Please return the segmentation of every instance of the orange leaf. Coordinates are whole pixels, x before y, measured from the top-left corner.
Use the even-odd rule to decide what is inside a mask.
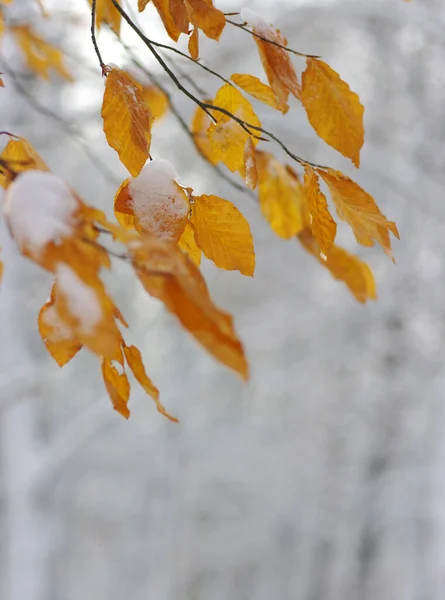
[[[399,235],[396,224],[387,220],[380,210],[372,197],[357,184],[340,172],[332,169],[325,170],[315,169],[329,187],[333,201],[337,209],[338,216],[350,225],[358,242],[363,245],[370,247],[377,241],[388,255],[393,258],[389,233],[391,231],[399,240]]]
[[[238,123],[229,116],[218,111],[211,111],[217,120],[217,123],[211,123],[207,134],[215,154],[233,173],[243,167],[244,161],[244,152],[245,144],[251,135]],[[238,90],[229,84],[225,84],[218,91],[213,104],[228,111],[250,125],[257,126],[262,126],[250,103]],[[254,138],[253,142],[256,146],[258,140]]]
[[[120,13],[113,4],[111,0],[96,0],[96,28],[99,30],[102,24],[108,25],[115,34],[119,36],[120,32],[121,20],[121,15]],[[92,4],[92,0],[89,0],[90,4]],[[120,4],[120,0],[117,0],[119,4]]]
[[[150,0],[138,0],[138,11],[141,12],[143,11]]]
[[[198,268],[173,244],[148,234],[144,239],[129,244],[129,250],[136,273],[147,292],[162,301],[170,312],[176,315],[184,327],[219,361],[237,372],[245,379],[248,375],[248,367],[243,348],[234,330],[232,317],[218,308],[212,301],[203,278]]]
[[[148,162],[136,178],[126,180],[119,189],[115,198],[115,212],[118,222],[126,228],[133,227],[140,233],[150,232],[162,237],[176,242],[180,237],[186,225],[189,211],[188,198],[182,187],[177,184],[175,180],[178,176],[173,167],[169,162],[163,159],[155,159]]]
[[[73,80],[63,63],[63,56],[61,51],[51,45],[38,35],[27,25],[21,26],[13,26],[11,30],[24,54],[28,69],[44,79],[48,80],[50,68],[54,70],[64,79],[69,81]]]
[[[257,151],[256,155],[259,180],[259,200],[262,213],[275,233],[281,238],[289,239],[295,236],[308,224],[309,220],[303,187],[295,176],[270,153]]]
[[[194,113],[191,127],[191,131],[197,147],[201,153],[212,165],[216,165],[219,161],[219,153],[214,150],[207,136],[207,131],[211,123],[209,116],[199,106]],[[206,104],[210,102],[209,100],[205,100]]]
[[[256,161],[256,154],[254,144],[251,137],[249,137],[245,144],[244,155],[244,164],[241,173],[245,181],[247,186],[252,190],[256,189],[258,181],[258,173]]]
[[[40,156],[30,143],[24,138],[17,138],[9,141],[2,153],[0,157],[2,161],[8,165],[12,172],[4,174],[0,173],[0,186],[5,188],[10,184],[13,173],[17,174],[29,170],[36,170],[49,171],[48,167]]]
[[[312,218],[311,228],[323,254],[328,255],[336,237],[337,226],[329,211],[326,198],[320,189],[317,175],[309,165],[305,165],[304,186],[308,208]]]
[[[126,361],[137,381],[145,391],[154,401],[159,412],[172,422],[178,422],[178,420],[170,415],[162,404],[159,399],[159,391],[153,384],[147,375],[142,360],[140,351],[134,346],[128,346],[124,345],[123,349]]]
[[[188,257],[193,263],[199,267],[202,257],[202,251],[197,244],[195,238],[195,233],[193,228],[188,222],[180,238],[177,243],[177,247],[188,256]]]
[[[135,178],[149,157],[151,138],[151,127],[152,119],[149,109],[144,100],[142,87],[126,73],[114,66],[109,72],[106,81],[101,114],[104,122],[104,130],[108,143],[119,155],[121,161]]]
[[[102,362],[102,374],[105,385],[113,405],[114,409],[127,419],[129,418],[130,414],[128,407],[128,403],[130,392],[130,385],[127,377],[125,373],[119,373],[109,360],[103,359]]]
[[[195,240],[207,258],[211,260],[220,268],[228,270],[238,270],[244,275],[253,276],[255,265],[255,256],[253,242],[249,224],[244,217],[232,203],[216,196],[202,195],[194,198],[194,203],[192,207],[192,216],[191,220],[195,230]]]
[[[360,160],[360,150],[364,141],[363,113],[364,109],[360,102],[359,98],[329,65],[317,59],[308,58],[306,69],[302,76],[302,102],[306,110],[309,121],[319,136],[331,146],[350,159],[358,168]]]
[[[287,103],[279,103],[277,97],[272,88],[265,84],[258,78],[249,74],[238,74],[234,73],[231,77],[235,84],[259,101],[285,114],[289,108]]]
[[[289,54],[286,50],[257,37],[255,37],[262,63],[270,85],[277,98],[282,111],[286,110],[289,93],[293,94],[297,99],[301,99],[301,90],[299,82]],[[242,18],[253,26],[253,32],[259,36],[282,46],[287,47],[287,41],[280,31],[271,26],[259,15],[249,9],[242,9],[241,14]]]
[[[185,4],[188,9],[190,20],[193,24],[204,32],[206,36],[212,39],[218,40],[226,24],[224,13],[214,7],[212,0],[185,0]]]
[[[168,109],[169,105],[169,101],[167,97],[164,92],[157,87],[152,85],[147,86],[143,87],[142,91],[142,95],[148,108],[155,122],[165,115]]]
[[[337,246],[332,246],[328,256],[324,258],[320,256],[320,249],[316,240],[308,227],[299,234],[299,240],[305,249],[311,254],[316,257],[321,264],[330,271],[332,276],[337,280],[343,281],[358,301],[364,304],[367,300],[376,299],[376,290],[375,281],[371,270],[368,265],[356,256]]]
[[[176,43],[181,33],[188,34],[188,17],[183,0],[152,0],[168,34]],[[139,7],[140,12],[146,6]]]
[[[199,56],[199,31],[197,27],[195,26],[189,38],[188,47],[189,53],[191,57],[195,60],[198,60]]]

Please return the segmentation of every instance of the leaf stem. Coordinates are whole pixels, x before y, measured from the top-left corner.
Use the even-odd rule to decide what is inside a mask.
[[[95,29],[96,25],[96,0],[92,0],[91,17],[91,37],[95,52],[98,58],[101,69],[103,76],[105,73],[105,63],[103,62],[96,38],[96,33]]]

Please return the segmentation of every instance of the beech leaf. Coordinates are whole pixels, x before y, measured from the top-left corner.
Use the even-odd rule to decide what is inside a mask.
[[[312,218],[311,229],[320,247],[321,252],[327,256],[334,242],[337,230],[337,226],[329,211],[326,198],[320,189],[317,175],[309,165],[305,165],[304,187],[308,208]]]

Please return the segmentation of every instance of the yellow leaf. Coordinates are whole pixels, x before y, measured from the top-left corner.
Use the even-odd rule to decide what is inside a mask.
[[[143,87],[142,91],[142,95],[144,99],[155,122],[165,115],[167,111],[169,106],[169,102],[167,97],[158,87],[150,85]]]
[[[289,93],[293,94],[297,99],[301,99],[301,88],[294,68],[289,53],[276,45],[269,43],[271,41],[282,46],[287,47],[287,39],[277,30],[258,15],[249,9],[242,11],[242,17],[253,24],[253,32],[264,39],[254,38],[258,48],[261,61],[270,85],[278,100],[278,104],[284,113],[287,108],[287,102]]]
[[[226,24],[224,13],[214,7],[212,0],[185,0],[185,4],[188,9],[190,20],[193,24],[204,32],[206,36],[212,39],[218,40]]]
[[[280,104],[272,88],[265,84],[258,78],[249,74],[238,74],[234,73],[231,77],[235,84],[259,101],[285,114],[288,111],[289,107],[286,102]]]
[[[217,123],[211,123],[207,134],[215,154],[232,172],[239,170],[244,165],[244,151],[245,145],[250,136],[248,132],[238,123],[229,116],[218,111],[211,111],[217,120]],[[237,89],[229,84],[225,84],[218,91],[213,104],[228,111],[232,114],[241,119],[247,124],[260,127],[261,124],[250,103]],[[256,146],[258,141],[255,137],[253,142]]]
[[[299,233],[299,240],[305,249],[311,254],[316,257],[321,264],[330,271],[332,276],[337,280],[343,281],[358,301],[364,304],[367,300],[376,299],[376,287],[374,278],[370,267],[364,262],[356,256],[337,246],[332,246],[328,256],[323,258],[320,254],[320,248],[310,229],[308,228]]]
[[[153,0],[153,3],[157,10],[160,17],[169,36],[176,42],[177,42],[181,33],[188,34],[188,15],[183,0]],[[140,12],[145,6],[139,8]]]
[[[270,153],[256,151],[259,180],[259,200],[262,213],[275,233],[281,238],[289,239],[295,236],[308,224],[309,220],[303,188],[296,177]]]
[[[195,60],[198,60],[199,56],[199,31],[197,27],[195,26],[189,38],[188,47],[189,53],[191,57]]]
[[[98,30],[102,24],[108,25],[115,34],[119,36],[120,32],[121,20],[121,15],[120,13],[113,4],[111,0],[96,0],[96,26]],[[89,0],[90,4],[92,4],[92,0]],[[117,0],[119,4],[120,4],[120,0]]]
[[[335,239],[337,228],[336,224],[331,215],[327,203],[326,198],[320,189],[317,175],[309,165],[305,165],[304,186],[308,208],[312,218],[311,228],[323,254],[328,255]]]
[[[49,79],[49,72],[52,68],[64,79],[71,81],[72,77],[64,65],[62,52],[48,43],[34,32],[30,26],[24,25],[22,26],[13,26],[11,30],[24,54],[28,69],[44,79]]]
[[[255,256],[253,242],[249,224],[244,217],[232,203],[216,196],[203,195],[194,198],[191,221],[194,227],[196,241],[206,257],[211,260],[220,268],[228,270],[238,270],[244,275],[253,276],[255,265]]]
[[[142,239],[129,245],[129,250],[134,268],[142,284],[148,293],[162,301],[170,312],[176,315],[182,324],[217,360],[236,371],[245,379],[248,375],[248,367],[243,348],[234,330],[232,317],[218,308],[212,301],[203,278],[198,268],[174,244],[148,234]]]
[[[197,244],[195,238],[195,234],[193,228],[188,222],[180,238],[177,243],[177,247],[189,257],[189,258],[195,265],[200,266],[202,257],[202,251]]]
[[[189,204],[187,195],[184,190],[174,179],[178,177],[171,164],[162,159],[154,159],[146,164],[138,176],[134,179],[128,178],[120,187],[115,198],[115,214],[118,221],[123,227],[128,228],[134,227],[139,233],[152,233],[175,242],[180,238],[187,222],[189,210]]]
[[[216,165],[219,161],[219,153],[214,150],[207,136],[207,131],[211,123],[209,116],[199,106],[195,111],[191,126],[191,131],[197,146],[202,155],[213,165]],[[210,102],[209,100],[205,100],[206,104]]]
[[[377,241],[388,255],[393,258],[391,249],[390,230],[399,240],[399,235],[396,224],[387,220],[380,210],[372,197],[357,184],[340,172],[332,169],[325,170],[315,169],[328,186],[339,217],[344,220],[351,226],[358,243],[370,247]]]
[[[360,150],[364,141],[363,113],[364,109],[360,102],[359,98],[329,65],[317,59],[308,58],[306,69],[302,76],[302,102],[306,110],[309,121],[319,136],[331,146],[350,159],[357,168],[360,162]]]
[[[142,360],[140,351],[134,346],[128,346],[124,345],[123,348],[126,361],[134,376],[138,382],[145,391],[154,401],[159,412],[172,422],[178,422],[178,420],[170,415],[162,404],[159,399],[159,390],[155,387],[146,373]]]
[[[56,285],[53,285],[50,298],[42,307],[39,313],[38,319],[39,333],[48,351],[60,367],[64,366],[68,362],[73,358],[82,347],[82,344],[76,339],[72,330],[59,313],[56,301],[57,294],[56,289]]]
[[[5,170],[3,175],[0,171],[0,186],[4,188],[8,187],[15,174],[30,170],[34,170],[49,171],[48,167],[40,156],[30,143],[24,138],[18,138],[16,139],[11,139],[8,143],[0,156],[0,159],[7,164],[10,171]]]
[[[255,147],[253,142],[252,137],[249,137],[245,144],[244,155],[244,164],[241,173],[249,189],[254,190],[256,189],[258,181],[258,171],[256,161],[256,154]]]
[[[106,81],[101,114],[104,122],[104,130],[108,143],[119,155],[121,161],[134,177],[138,175],[149,156],[151,140],[151,129],[152,117],[143,97],[142,87],[126,73],[114,66],[109,72]]]
[[[128,407],[128,403],[130,392],[130,385],[125,372],[119,373],[109,360],[103,359],[102,362],[102,374],[105,385],[113,405],[114,409],[127,419],[129,418],[130,414]]]

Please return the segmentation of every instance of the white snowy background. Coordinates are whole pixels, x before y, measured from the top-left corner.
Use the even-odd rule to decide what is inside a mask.
[[[109,284],[129,322],[166,407],[181,419],[178,426],[158,415],[151,400],[134,390],[129,422],[113,411],[104,391],[96,358],[83,353],[61,371],[48,356],[37,333],[36,315],[49,293],[50,277],[14,253],[3,226],[0,243],[6,267],[0,291],[0,598],[6,600],[224,600],[441,600],[445,597],[445,302],[444,268],[445,8],[444,0],[306,0],[253,0],[247,4],[283,30],[293,48],[323,56],[359,94],[365,106],[366,141],[359,171],[315,137],[300,106],[284,117],[256,104],[265,124],[305,158],[342,169],[372,193],[387,216],[398,223],[402,240],[394,243],[395,267],[380,249],[359,249],[345,227],[340,227],[339,242],[357,252],[373,266],[378,286],[379,301],[362,307],[294,242],[282,242],[272,233],[253,202],[221,182],[199,158],[170,115],[154,130],[153,153],[173,162],[183,181],[202,193],[216,193],[236,203],[250,221],[256,242],[257,266],[254,280],[204,266],[205,275],[218,304],[233,313],[253,370],[248,385],[214,362],[157,302],[148,298],[119,263]],[[76,82],[66,85],[56,78],[45,84],[27,75],[12,42],[4,41],[0,67],[7,87],[0,92],[0,128],[28,137],[54,171],[72,185],[86,201],[111,211],[114,192],[127,173],[104,141],[100,112],[103,82],[90,44],[87,2],[45,2],[55,13],[53,27],[40,23],[44,32],[65,48]],[[202,41],[207,63],[227,76],[234,72],[262,73],[255,45],[249,34],[228,28],[220,44]],[[125,66],[125,53],[106,31],[98,37],[105,61]],[[185,60],[177,64],[213,94],[219,85]],[[34,0],[15,0],[14,21],[34,11],[33,24],[40,25]],[[139,59],[165,79],[145,49],[125,30],[125,38],[136,50]],[[153,37],[162,37],[150,5],[143,23]],[[195,107],[177,92],[174,98],[188,120]],[[112,173],[104,176],[88,149],[105,162]],[[237,0],[219,0],[224,11],[241,9]],[[6,67],[21,72],[18,93]]]

